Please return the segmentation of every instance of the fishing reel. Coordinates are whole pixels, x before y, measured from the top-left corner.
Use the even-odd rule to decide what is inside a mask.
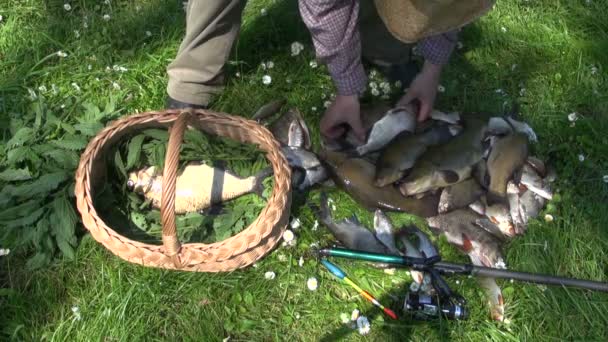
[[[429,320],[437,318],[440,316],[452,320],[466,320],[469,316],[469,312],[466,306],[458,301],[452,298],[445,301],[440,300],[439,296],[434,296],[417,292],[408,292],[404,302],[403,311],[409,314],[414,318],[420,320]]]

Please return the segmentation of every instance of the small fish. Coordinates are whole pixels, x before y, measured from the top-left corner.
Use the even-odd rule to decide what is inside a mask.
[[[513,224],[511,214],[508,207],[504,204],[500,203],[496,203],[491,205],[486,206],[485,215],[491,222],[495,224],[504,235],[508,237],[512,237],[516,235],[516,230]]]
[[[270,102],[264,105],[257,110],[252,117],[253,120],[260,122],[264,119],[269,117],[279,112],[280,110],[287,102],[285,99],[279,99]]]
[[[443,189],[440,197],[438,210],[440,214],[457,209],[464,208],[479,198],[484,192],[481,187],[475,179],[471,178],[464,181],[447,187]]]
[[[523,192],[518,185],[516,185],[514,181],[509,181],[507,184],[507,196],[510,214],[516,234],[522,234],[525,232],[525,228],[520,212],[520,197]]]
[[[408,257],[417,258],[422,258],[424,257],[421,251],[417,248],[414,245],[407,237],[402,234],[399,234],[399,239],[403,245],[405,250],[402,254]],[[424,282],[424,272],[414,270],[410,270],[410,274],[415,282],[420,285]]]
[[[439,111],[437,110],[433,110],[430,115],[431,118],[435,120],[442,121],[447,123],[456,125],[460,123],[460,116],[458,112],[444,113],[446,112]]]
[[[427,192],[449,186],[463,181],[471,176],[472,166],[464,166],[460,169],[448,170],[436,170],[432,165],[421,162],[419,167],[418,167],[408,175],[400,185],[399,188],[401,192],[404,196],[409,196]]]
[[[324,184],[328,179],[328,175],[326,170],[324,166],[319,166],[309,169],[293,168],[292,172],[293,176],[292,185],[298,189],[298,190],[303,191],[308,188],[316,184]],[[331,187],[331,184],[327,185]]]
[[[549,184],[545,184],[544,180],[536,172],[532,167],[526,164],[522,168],[521,173],[520,184],[523,184],[528,189],[532,191],[538,195],[546,199],[551,200],[553,196],[551,188]]]
[[[320,150],[319,157],[327,167],[328,173],[338,187],[342,189],[346,192],[356,201],[369,209],[382,209],[386,211],[393,211],[406,212],[410,214],[425,217],[437,214],[438,196],[431,194],[420,199],[408,198],[404,197],[395,187],[376,187],[373,183],[375,168],[373,164],[360,158],[349,158],[345,153],[325,150]]]
[[[293,180],[292,184],[302,191],[309,187],[322,182],[329,177],[325,168],[321,163],[315,154],[302,148],[284,146],[280,148],[292,169]]]
[[[305,169],[315,168],[321,165],[321,163],[316,154],[307,150],[303,148],[294,147],[286,146],[279,148],[284,155],[288,163],[292,167],[297,167]]]
[[[533,129],[526,123],[516,120],[509,116],[505,117],[493,117],[488,120],[488,132],[493,135],[502,135],[516,133],[514,132],[525,134],[531,142],[538,142],[537,136]]]
[[[415,131],[416,123],[416,116],[414,111],[401,107],[390,109],[383,118],[374,123],[365,144],[357,147],[356,150],[359,156],[379,150],[392,140],[396,136],[402,132],[407,132],[411,133]]]
[[[473,167],[472,176],[477,182],[484,190],[487,190],[489,186],[489,178],[487,168],[487,163],[485,159],[482,159]]]
[[[261,197],[264,189],[262,181],[272,173],[272,169],[268,168],[251,177],[242,178],[226,170],[198,163],[189,163],[177,176],[176,182],[175,205],[175,212],[179,214],[191,212],[198,212],[221,202],[227,201],[246,194],[255,193]],[[143,196],[152,203],[153,207],[160,208],[162,191],[162,170],[157,172],[155,165],[139,171],[130,173],[127,186],[131,190]]]
[[[391,110],[391,106],[387,103],[383,102],[376,102],[372,103],[364,103],[360,105],[360,114],[362,126],[367,136],[370,131],[376,122],[383,118],[388,111]],[[361,142],[356,137],[352,130],[347,130],[340,138],[329,140],[322,138],[322,147],[330,151],[347,152],[350,154],[352,152],[356,153],[356,147],[361,146]]]
[[[490,182],[488,190],[488,203],[502,202],[506,202],[506,191],[507,183],[512,177],[515,171],[521,168],[528,156],[528,140],[526,136],[520,133],[514,133],[498,140],[493,147],[491,152],[487,160],[487,165]]]
[[[530,220],[537,217],[544,206],[546,201],[543,197],[539,196],[530,190],[526,190],[522,195],[519,200],[519,209],[521,218],[524,225],[527,225]]]
[[[377,164],[377,169],[374,184],[379,187],[383,187],[395,182],[402,178],[405,174],[405,172],[413,167],[420,156],[424,154],[429,146],[435,146],[446,143],[451,139],[462,131],[462,127],[453,125],[436,125],[424,131],[414,134],[402,133],[395,137],[380,153]]]
[[[547,169],[544,162],[540,159],[536,157],[532,156],[529,156],[526,161],[527,164],[532,167],[541,178],[544,178],[547,174]]]
[[[497,267],[497,264],[504,262],[499,240],[491,234],[485,230],[475,226],[476,215],[469,210],[459,209],[458,210],[427,219],[430,228],[438,235],[442,234],[447,237],[449,243],[455,246],[468,255],[471,261],[474,265],[490,267]],[[500,288],[496,284],[494,278],[482,277],[478,277],[478,284],[485,290],[485,294],[489,304],[493,319],[498,320],[504,320],[504,303]]]
[[[479,199],[468,205],[469,208],[478,214],[481,215],[485,216],[486,208],[486,204]]]
[[[375,234],[378,240],[382,242],[391,252],[395,254],[399,254],[399,250],[397,248],[395,244],[395,240],[393,232],[393,226],[391,221],[386,214],[379,209],[376,209],[374,215],[374,226]]]
[[[325,225],[329,229],[336,239],[342,243],[348,248],[370,252],[374,252],[386,254],[392,254],[387,246],[386,246],[368,229],[361,224],[355,215],[340,221],[334,221],[329,210],[326,193],[322,192],[320,195],[320,210],[318,211],[319,221]]]
[[[417,226],[412,225],[406,230],[410,234],[416,235],[418,239],[418,249],[422,254],[426,258],[430,258],[438,255],[439,254],[436,248],[431,241],[428,236],[421,231]]]
[[[268,125],[268,129],[279,142],[284,146],[288,146],[301,147],[305,149],[310,150],[312,143],[309,129],[300,112],[296,108],[292,108]],[[296,125],[294,126],[294,121]]]

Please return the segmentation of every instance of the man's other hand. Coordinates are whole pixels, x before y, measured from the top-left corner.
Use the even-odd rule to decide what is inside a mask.
[[[419,122],[425,121],[430,115],[432,111],[440,78],[441,70],[441,66],[425,61],[422,71],[420,72],[412,82],[406,94],[398,101],[397,105],[405,105],[417,99],[420,102],[416,105],[419,109],[417,117]]]
[[[360,115],[360,106],[358,98],[356,95],[337,95],[336,97],[326,111],[320,123],[320,129],[322,134],[328,138],[335,139],[342,135],[345,131],[345,128],[340,125],[344,124],[349,125],[355,135],[361,142],[365,142],[365,131],[362,126]]]

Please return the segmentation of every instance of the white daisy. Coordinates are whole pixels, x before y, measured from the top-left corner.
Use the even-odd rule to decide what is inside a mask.
[[[267,85],[271,84],[272,80],[271,76],[267,75],[264,75],[262,78],[262,80],[263,84]]]
[[[61,51],[57,51],[56,54],[58,56],[62,58],[64,58],[68,56],[67,53],[64,52],[60,50]]]
[[[354,321],[358,319],[360,315],[360,311],[358,309],[354,309],[351,314],[351,321]]]
[[[501,30],[503,33],[507,32],[507,30],[504,26],[502,28],[501,26]]]
[[[548,214],[546,214],[544,218],[546,222],[552,222],[554,219],[552,215]]]
[[[594,75],[597,73],[598,69],[596,66],[592,66],[591,69],[591,74]]]
[[[301,223],[299,219],[297,218],[293,218],[290,224],[293,229],[298,229],[296,228],[300,227]]]
[[[496,262],[495,267],[495,268],[499,268],[506,269],[506,265],[503,259],[501,258]]]
[[[401,88],[402,86],[402,82],[398,80],[394,83],[394,86],[397,88]]]
[[[341,322],[347,324],[345,323],[349,323],[349,321],[350,321],[347,313],[341,313],[340,316]]]
[[[396,270],[393,268],[385,268],[384,271],[384,273],[391,275],[394,275]]]
[[[311,110],[314,112],[318,111],[317,110],[317,108],[318,107],[315,106],[311,107]]]
[[[301,317],[299,313],[295,313],[295,318],[299,320]]]
[[[301,256],[298,261],[298,263],[299,267],[303,267],[304,263],[304,258]]]
[[[81,320],[81,316],[80,311],[78,307],[79,306],[73,306],[71,309],[74,315],[76,320]]]
[[[316,61],[315,60],[311,60],[313,61],[310,61],[309,65],[311,66],[309,67],[316,68],[317,68],[318,65]]]
[[[603,181],[606,183],[608,183],[608,175],[604,175],[603,177]]]
[[[0,256],[5,256],[9,254],[10,253],[10,249],[6,248],[0,248]]]
[[[29,88],[28,87],[28,92],[30,96],[30,99],[33,100],[37,99],[38,97],[35,91]]]
[[[331,101],[325,101],[323,105],[326,109],[327,108],[331,105]]]
[[[372,88],[371,90],[371,94],[374,96],[379,96],[380,94],[379,90],[376,88]]]
[[[74,30],[75,39],[76,37],[77,39],[80,38],[80,32],[78,30]]]
[[[372,82],[369,83],[369,87],[372,89],[376,89],[378,87],[377,84],[377,83],[372,81]]]
[[[272,69],[274,67],[274,63],[272,61],[268,61],[266,64],[266,65],[268,69]]]
[[[151,36],[152,36],[151,30],[150,32],[149,30],[145,32],[146,36],[150,37]]]
[[[51,88],[54,95],[57,95],[58,93],[58,89],[56,85],[54,84],[52,84]]]
[[[585,156],[583,154],[579,154],[578,156],[578,160],[581,162],[583,162],[585,160]]]
[[[74,86],[75,90],[79,92],[81,90],[80,87],[76,84],[78,83],[72,82],[71,84],[73,88]]]
[[[260,12],[262,16],[265,16],[267,14],[267,10],[264,8],[262,8]]]
[[[274,272],[273,271],[269,271],[265,273],[265,278],[270,280],[275,279],[275,275],[276,276]]]
[[[438,85],[437,90],[441,93],[445,92],[445,87],[442,85]]]
[[[66,11],[70,11],[71,9],[71,5],[69,3],[65,3],[64,6],[63,6]]]
[[[278,259],[280,262],[284,262],[287,261],[287,257],[285,255],[281,254],[279,256],[278,254]]]
[[[309,290],[314,291],[316,290],[318,286],[318,282],[316,278],[312,277],[307,280],[307,286]]]
[[[47,91],[47,90],[46,86],[42,85],[38,87],[38,90],[42,93]]]
[[[103,20],[108,21],[111,19],[110,15],[108,14],[104,14],[103,16]]]
[[[571,122],[576,122],[574,121],[578,120],[578,116],[576,112],[573,112],[568,115],[568,120]]]
[[[288,243],[294,240],[295,236],[293,232],[291,230],[287,229],[283,234],[283,239]]]
[[[261,65],[262,69],[266,70],[267,68],[267,66],[265,62],[261,62],[260,67]]]
[[[364,316],[360,316],[357,320],[357,323],[358,331],[361,335],[365,335],[369,333],[370,331],[370,324],[368,319]]]
[[[112,82],[112,87],[117,90],[120,90],[121,89],[120,85],[116,82]]]
[[[524,95],[526,92],[526,88],[521,88],[519,94],[520,96],[524,96]]]
[[[316,231],[318,228],[319,224],[317,220],[316,219],[313,225],[312,230],[312,231]]]
[[[87,67],[87,68],[89,71],[92,70],[92,66],[90,63]]]
[[[299,55],[299,54],[304,48],[304,47],[301,43],[296,41],[291,44],[291,55],[294,56]]]

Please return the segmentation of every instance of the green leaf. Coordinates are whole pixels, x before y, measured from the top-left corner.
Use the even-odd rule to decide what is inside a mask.
[[[8,169],[0,173],[0,180],[6,181],[8,182],[17,181],[28,180],[32,178],[32,176],[28,168],[26,167],[27,168],[17,169]]]
[[[72,260],[75,258],[75,254],[74,249],[69,243],[67,240],[60,236],[56,236],[57,245],[61,251],[68,259]]]
[[[6,144],[8,149],[10,149],[24,145],[27,141],[33,140],[35,131],[32,128],[28,127],[21,127],[15,134]]]
[[[33,154],[34,154],[33,150],[28,146],[23,146],[10,150],[7,154],[7,160],[8,164],[14,165],[23,161],[30,158],[27,158]]]
[[[72,238],[74,235],[77,218],[74,209],[64,193],[55,199],[52,204],[53,212],[51,217],[55,217],[51,221],[52,226],[56,236],[60,236],[66,241]]]
[[[87,137],[80,135],[65,135],[62,139],[50,141],[54,145],[65,149],[74,150],[81,150],[85,148],[88,143]]]
[[[131,169],[139,159],[140,154],[143,141],[146,137],[143,135],[138,135],[132,139],[129,143],[128,148],[127,162],[126,169]]]
[[[168,141],[168,137],[169,137],[168,131],[164,130],[156,129],[147,129],[142,132],[142,133],[147,136],[151,137],[151,138],[163,141]]]
[[[6,221],[16,219],[25,215],[32,212],[36,208],[40,206],[40,199],[34,199],[16,206],[11,207],[1,212],[0,213],[0,221]]]
[[[2,225],[8,228],[14,228],[27,226],[31,225],[37,221],[42,215],[45,211],[45,210],[44,206],[35,211],[25,215],[24,217],[15,220],[4,222],[2,222]]]
[[[122,158],[119,151],[116,151],[114,161],[119,170],[126,179],[128,177],[125,166],[123,162]]]
[[[100,109],[95,105],[89,102],[86,102],[81,105],[85,108],[85,113],[84,118],[85,118],[87,122],[96,122],[102,116],[101,113]]]
[[[75,128],[71,125],[64,122],[61,122],[61,126],[65,131],[71,135],[74,135],[76,132]]]
[[[63,182],[68,178],[68,173],[64,171],[58,171],[60,172],[49,173],[42,176],[36,180],[30,183],[18,186],[13,188],[11,192],[12,196],[20,198],[31,198],[38,195],[42,194],[46,194],[51,191],[55,189]]]
[[[42,252],[38,252],[35,256],[31,258],[27,261],[26,266],[28,269],[33,270],[40,268],[47,264],[50,260],[50,258],[47,254]]]
[[[44,155],[54,160],[62,169],[69,170],[74,170],[77,168],[79,161],[79,155],[74,151],[64,150],[60,149],[56,149],[49,152]]]
[[[97,122],[84,122],[74,125],[74,128],[82,134],[89,137],[94,136],[105,127],[101,123]]]

